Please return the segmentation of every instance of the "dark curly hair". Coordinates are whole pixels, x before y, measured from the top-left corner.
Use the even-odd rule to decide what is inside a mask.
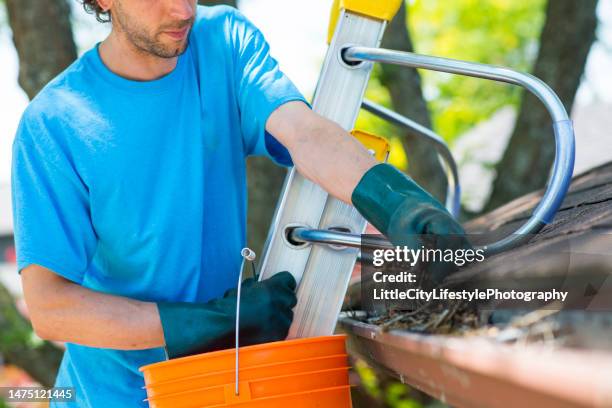
[[[97,0],[80,0],[86,12],[91,14],[95,14],[96,18],[99,22],[105,23],[111,21],[111,15],[109,11],[106,11],[101,8]]]

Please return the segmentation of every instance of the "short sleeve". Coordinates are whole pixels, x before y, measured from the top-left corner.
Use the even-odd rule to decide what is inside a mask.
[[[65,151],[51,136],[51,132],[41,118],[28,115],[27,110],[22,119],[13,143],[12,174],[12,200],[14,223],[14,231],[18,271],[31,264],[37,264],[49,269],[69,280],[81,283],[96,246],[97,239],[90,219],[88,192]]]
[[[269,54],[269,46],[263,35],[246,17],[236,10],[234,16],[231,32],[235,55],[235,70],[236,86],[241,119],[241,126],[247,155],[267,155],[279,164],[290,166],[292,162],[288,152],[274,137],[265,130],[265,125],[268,118],[273,111],[283,104],[292,101],[301,101],[310,106],[303,96],[287,76],[280,70],[277,61]]]

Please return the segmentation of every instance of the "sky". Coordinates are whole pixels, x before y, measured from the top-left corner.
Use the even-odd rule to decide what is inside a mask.
[[[243,13],[259,27],[266,37],[270,45],[272,55],[279,61],[281,68],[306,96],[311,96],[316,84],[320,69],[327,47],[325,43],[331,0],[241,0],[239,5]],[[10,177],[11,143],[20,117],[28,101],[26,95],[17,85],[18,59],[12,43],[10,30],[7,25],[4,7],[0,7],[0,98],[0,232],[11,218],[7,213],[10,208],[6,193]],[[612,0],[600,0],[598,13],[601,22],[598,35],[601,40],[592,49],[586,69],[586,79],[578,94],[578,103],[585,105],[600,102],[612,103],[612,19]],[[93,16],[85,14],[75,0],[71,0],[74,5],[75,35],[81,54],[106,36],[108,27],[96,22]]]

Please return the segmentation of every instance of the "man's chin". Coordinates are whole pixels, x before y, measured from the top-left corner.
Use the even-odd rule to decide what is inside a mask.
[[[183,54],[184,54],[187,49],[188,45],[188,40],[186,40],[181,44],[169,44],[162,47],[157,47],[151,50],[151,53],[161,58],[174,58]]]

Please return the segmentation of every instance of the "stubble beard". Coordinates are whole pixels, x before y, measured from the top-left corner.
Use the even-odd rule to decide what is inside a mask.
[[[117,27],[126,37],[136,50],[145,54],[167,59],[176,57],[182,54],[186,51],[188,44],[188,33],[185,39],[179,44],[166,44],[159,39],[163,34],[163,30],[173,29],[179,30],[189,26],[190,30],[194,22],[194,18],[177,25],[161,27],[158,32],[154,35],[149,34],[146,29],[142,28],[124,13],[118,3],[116,12],[113,16],[113,20]]]

